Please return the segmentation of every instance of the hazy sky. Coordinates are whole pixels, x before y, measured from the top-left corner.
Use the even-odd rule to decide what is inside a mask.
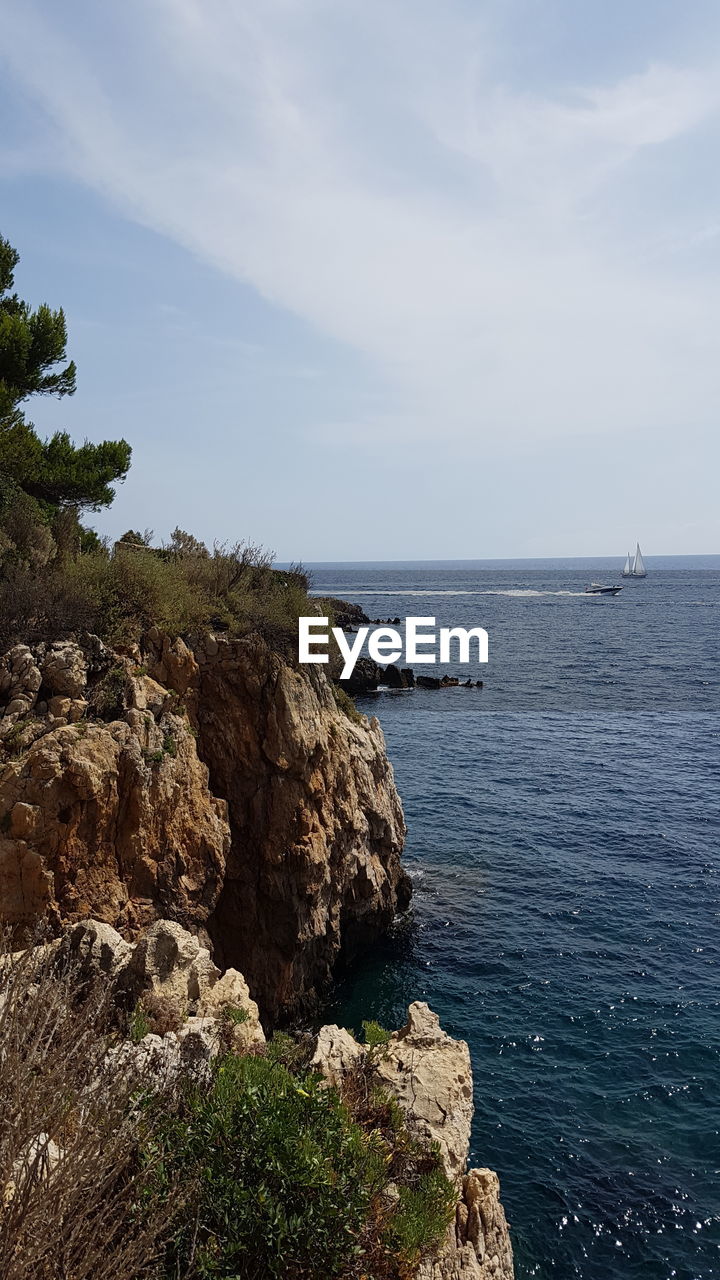
[[[23,254],[17,283],[24,296],[65,306],[80,376],[77,396],[32,409],[37,425],[95,439],[125,435],[134,447],[134,466],[111,511],[93,521],[105,532],[150,526],[163,538],[177,523],[209,539],[248,536],[292,560],[622,554],[638,537],[647,553],[720,552],[719,464],[720,342],[717,271],[720,236],[720,4],[712,0],[183,0],[0,0],[0,229]]]

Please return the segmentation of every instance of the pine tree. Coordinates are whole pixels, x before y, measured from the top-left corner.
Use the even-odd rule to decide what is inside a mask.
[[[26,510],[28,499],[37,505],[37,518],[45,522],[63,509],[98,509],[113,502],[115,483],[124,479],[130,466],[131,449],[125,440],[74,445],[66,432],[60,431],[43,441],[19,407],[32,395],[72,396],[76,386],[76,367],[73,360],[66,364],[67,331],[64,313],[43,304],[34,310],[13,291],[14,273],[20,256],[7,240],[0,237],[0,523],[19,498]]]
[[[19,255],[6,239],[0,238],[0,420],[9,416],[19,404],[33,394],[73,395],[76,388],[76,366],[72,361],[61,371],[52,372],[54,366],[64,361],[66,355],[67,331],[63,309],[55,311],[45,304],[34,310],[15,293],[11,293]]]

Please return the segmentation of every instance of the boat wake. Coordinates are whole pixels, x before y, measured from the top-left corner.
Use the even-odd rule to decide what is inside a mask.
[[[420,589],[366,590],[344,589],[339,587],[334,590],[342,591],[343,597],[376,596],[436,597],[455,596],[499,596],[525,598],[538,597],[572,597],[585,598],[585,591],[524,589],[520,588],[472,590],[436,590]],[[310,594],[323,596],[323,592],[316,591]]]

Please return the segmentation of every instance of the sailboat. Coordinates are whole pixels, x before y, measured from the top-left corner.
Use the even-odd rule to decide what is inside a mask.
[[[643,578],[648,575],[644,565],[639,543],[637,543],[634,558],[631,552],[629,552],[622,573],[622,578],[629,577]]]

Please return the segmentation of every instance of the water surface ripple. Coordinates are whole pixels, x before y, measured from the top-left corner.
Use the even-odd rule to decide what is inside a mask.
[[[360,600],[371,617],[435,612],[439,624],[486,625],[492,652],[484,691],[381,693],[361,705],[381,718],[409,825],[407,864],[416,884],[413,914],[387,946],[346,976],[330,1012],[350,1026],[369,1016],[397,1026],[410,999],[428,999],[447,1029],[471,1043],[476,1086],[472,1160],[498,1169],[514,1238],[519,1276],[591,1280],[709,1280],[720,1275],[720,996],[718,989],[720,890],[720,728],[717,654],[720,572],[660,569],[615,602],[581,599],[582,581],[573,567],[523,570],[322,570],[315,588]],[[402,592],[426,592],[418,609]]]

